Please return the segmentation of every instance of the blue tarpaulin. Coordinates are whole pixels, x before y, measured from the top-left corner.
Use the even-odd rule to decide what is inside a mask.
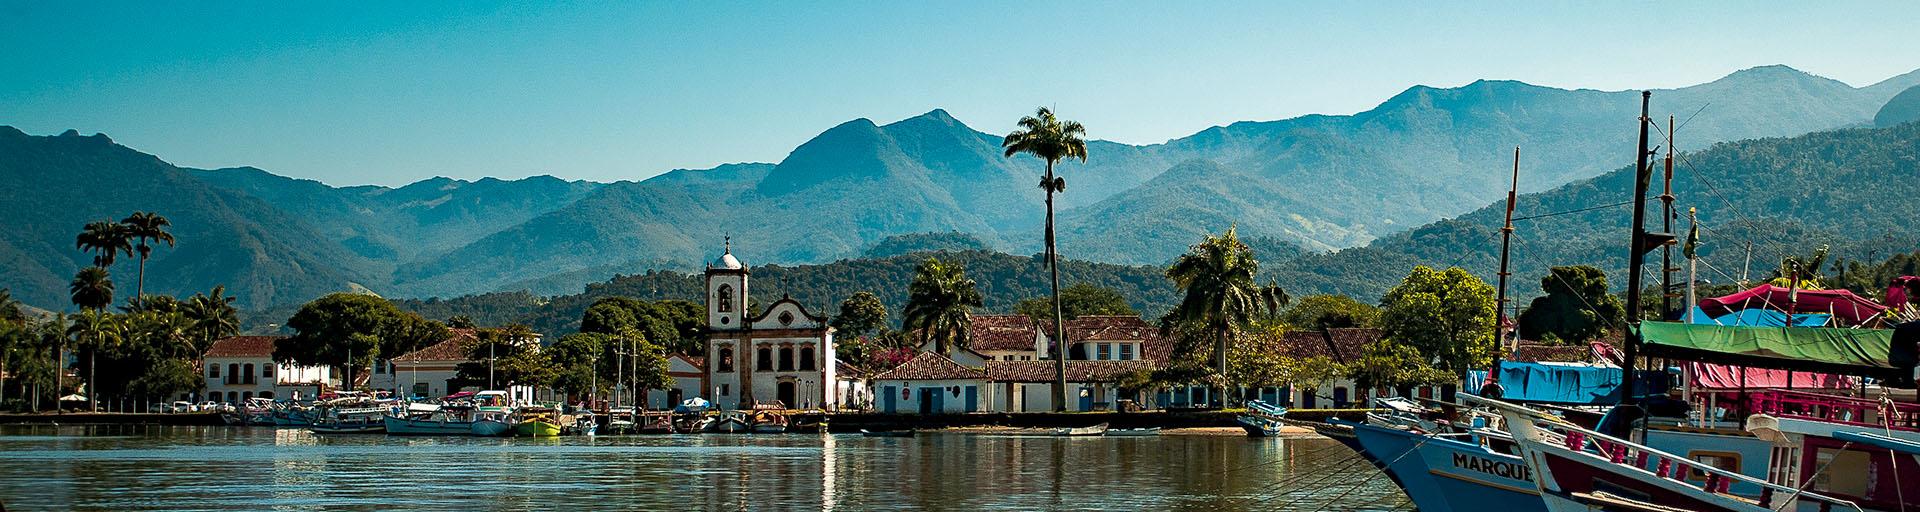
[[[1502,361],[1500,383],[1504,389],[1504,399],[1508,401],[1573,405],[1604,405],[1618,403],[1622,372],[1621,368],[1589,365],[1553,364]],[[1640,371],[1641,384],[1638,388],[1643,396],[1664,394],[1669,386],[1667,374],[1659,371]],[[1469,371],[1466,390],[1475,394],[1486,377],[1486,371]]]
[[[1696,305],[1693,310],[1693,324],[1715,324],[1725,326],[1763,326],[1780,327],[1786,325],[1786,315],[1778,311],[1757,308],[1740,310],[1717,317],[1712,317]],[[1799,327],[1817,327],[1826,326],[1830,320],[1830,315],[1821,313],[1809,313],[1793,315],[1794,324]]]

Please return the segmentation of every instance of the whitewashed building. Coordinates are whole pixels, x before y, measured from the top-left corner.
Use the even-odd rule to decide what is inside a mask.
[[[721,257],[706,268],[707,333],[705,398],[720,408],[729,409],[777,402],[789,408],[838,409],[842,383],[836,376],[836,357],[832,333],[825,317],[815,316],[788,296],[768,304],[758,317],[748,317],[750,270],[731,253],[729,245]]]
[[[219,402],[240,403],[252,398],[285,399],[298,399],[314,397],[334,385],[330,368],[326,366],[308,366],[280,363],[273,360],[274,342],[285,337],[273,336],[232,336],[215,341],[202,357],[206,399]]]
[[[931,351],[922,351],[898,367],[875,375],[871,380],[875,390],[875,411],[890,414],[957,414],[986,411],[987,407],[983,393],[986,375],[983,371],[960,364],[954,360]]]
[[[701,358],[675,354],[668,358],[669,367],[668,372],[675,385],[669,389],[648,390],[646,408],[656,410],[670,409],[685,400],[696,397],[705,398],[702,391],[707,389],[705,361]]]
[[[469,352],[478,342],[477,331],[473,329],[451,329],[449,338],[406,354],[389,359],[376,360],[370,384],[373,388],[391,391],[397,396],[441,397],[464,390],[481,390],[486,386],[485,382],[473,383],[459,379],[458,364],[470,362]]]

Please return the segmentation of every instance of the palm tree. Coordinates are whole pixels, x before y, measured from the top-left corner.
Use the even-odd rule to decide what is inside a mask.
[[[196,351],[203,351],[211,346],[212,341],[238,333],[239,324],[236,309],[233,305],[235,298],[224,295],[224,286],[217,285],[209,293],[196,295],[188,300],[184,309],[185,316],[193,324],[193,332],[197,335],[194,339]]]
[[[1239,240],[1232,227],[1219,237],[1209,235],[1202,243],[1195,245],[1167,269],[1166,274],[1184,293],[1183,301],[1167,315],[1167,327],[1181,324],[1210,339],[1214,353],[1216,373],[1223,376],[1227,373],[1227,348],[1241,329],[1262,312],[1276,314],[1290,299],[1278,285],[1261,286],[1255,282],[1259,266],[1250,248]],[[1221,394],[1215,395],[1225,397],[1225,386],[1222,380]]]
[[[1056,379],[1053,399],[1056,411],[1064,411],[1066,399],[1066,338],[1059,289],[1058,262],[1054,221],[1054,194],[1064,192],[1064,179],[1055,175],[1054,166],[1060,160],[1070,158],[1086,160],[1085,129],[1080,123],[1073,121],[1060,121],[1049,108],[1040,107],[1034,116],[1024,117],[1017,124],[1022,128],[1007,135],[1003,141],[1005,156],[1010,157],[1020,153],[1027,153],[1043,159],[1047,167],[1039,185],[1046,193],[1045,250],[1050,275],[1056,334],[1060,339],[1055,342]]]
[[[87,224],[76,238],[76,249],[95,253],[94,265],[100,267],[109,267],[114,263],[116,255],[120,253],[133,254],[129,236],[126,225],[109,221],[96,221]]]
[[[170,225],[170,220],[156,213],[137,211],[121,221],[127,235],[139,241],[135,247],[139,258],[139,267],[136,291],[136,297],[144,296],[144,268],[153,248],[149,242],[164,242],[170,247],[174,247],[175,239],[167,229]]]
[[[72,302],[83,309],[104,309],[113,302],[114,285],[106,268],[95,266],[83,268],[70,284],[70,292]]]
[[[74,317],[74,322],[68,329],[68,335],[74,338],[76,342],[88,349],[88,359],[87,398],[92,411],[97,412],[98,389],[95,384],[97,353],[104,348],[119,344],[124,338],[120,318],[99,308],[85,310]]]
[[[26,319],[25,315],[21,308],[22,303],[12,297],[9,289],[0,288],[0,322],[24,323]]]
[[[935,343],[937,351],[944,355],[950,355],[953,348],[966,348],[970,341],[970,308],[982,307],[983,297],[973,280],[964,275],[964,265],[957,263],[944,263],[935,258],[929,258],[918,267],[909,288],[908,302],[903,312],[903,329],[917,334],[921,343],[931,338]]]

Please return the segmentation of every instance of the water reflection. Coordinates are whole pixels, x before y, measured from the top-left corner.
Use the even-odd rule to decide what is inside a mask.
[[[205,427],[72,427],[0,427],[0,495],[9,510],[259,508],[597,509],[706,510],[1351,510],[1403,508],[1405,498],[1383,477],[1344,448],[1325,440],[1260,440],[1237,437],[1062,438],[948,434],[901,438],[819,435],[763,436],[737,435],[514,439],[320,436],[293,429]]]

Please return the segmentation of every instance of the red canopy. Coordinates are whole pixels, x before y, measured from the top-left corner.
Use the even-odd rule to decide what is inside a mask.
[[[1790,371],[1747,367],[1744,372],[1744,387],[1742,383],[1742,368],[1734,366],[1695,362],[1687,363],[1693,387],[1702,390],[1727,390],[1745,388],[1789,388],[1789,374],[1793,389],[1850,389],[1858,384],[1852,377],[1812,372],[1791,372]]]
[[[1794,290],[1769,284],[1763,284],[1751,289],[1720,297],[1702,299],[1698,305],[1708,315],[1716,317],[1732,312],[1748,309],[1766,309],[1791,313],[1824,313],[1848,320],[1850,325],[1859,325],[1889,308],[1846,290]]]

